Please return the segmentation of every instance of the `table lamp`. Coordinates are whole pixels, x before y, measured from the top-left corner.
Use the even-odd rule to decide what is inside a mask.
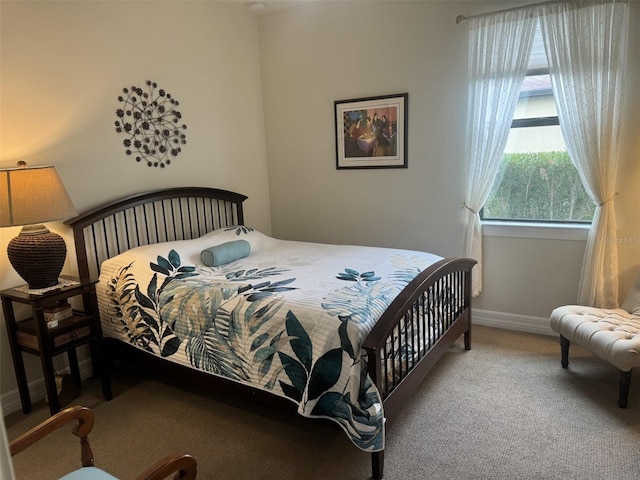
[[[18,168],[0,169],[0,227],[23,226],[19,235],[10,241],[7,249],[8,257],[14,269],[28,283],[29,289],[40,289],[56,286],[59,282],[59,276],[66,258],[66,245],[62,237],[43,226],[44,222],[63,220],[78,214],[54,166],[28,167],[25,162],[18,162]]]

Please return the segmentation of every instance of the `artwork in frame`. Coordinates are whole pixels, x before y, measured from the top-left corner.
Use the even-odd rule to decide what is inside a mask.
[[[407,168],[407,130],[408,108],[408,93],[335,101],[335,112],[337,169],[380,168]]]

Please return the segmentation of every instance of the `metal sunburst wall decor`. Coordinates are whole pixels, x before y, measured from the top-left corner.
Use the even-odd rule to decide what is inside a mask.
[[[118,101],[124,105],[115,112],[118,118],[115,123],[116,133],[123,133],[126,137],[123,141],[127,155],[135,155],[136,161],[141,162],[145,161],[149,167],[164,167],[170,165],[172,161],[181,151],[181,146],[186,144],[186,136],[184,132],[187,128],[186,124],[181,124],[182,115],[177,109],[179,102],[163,89],[158,89],[157,83],[150,81],[146,81],[146,89],[135,86],[122,88],[124,95],[118,96]]]

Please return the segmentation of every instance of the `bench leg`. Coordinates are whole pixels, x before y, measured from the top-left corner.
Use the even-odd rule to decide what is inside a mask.
[[[619,378],[619,393],[618,404],[620,408],[626,408],[628,404],[628,397],[631,381],[632,370],[627,371],[620,371]],[[561,335],[560,337],[561,353],[561,364],[563,368],[568,368],[569,361],[568,358],[570,343],[568,339]]]
[[[619,395],[618,404],[620,408],[626,408],[628,403],[628,397],[630,386],[631,380],[632,370],[626,371],[620,371],[619,382]]]
[[[561,364],[563,368],[567,368],[569,363],[568,358],[569,349],[570,343],[568,339],[561,335],[560,337],[561,351]]]

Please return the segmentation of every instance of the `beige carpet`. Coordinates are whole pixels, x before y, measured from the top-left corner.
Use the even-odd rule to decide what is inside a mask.
[[[637,480],[640,476],[640,373],[633,379],[628,409],[617,408],[617,371],[584,351],[572,346],[569,371],[561,368],[557,339],[475,326],[472,351],[463,351],[461,343],[451,348],[428,377],[396,423],[387,432],[385,479],[488,479]],[[115,399],[106,403],[100,396],[99,381],[87,381],[77,402],[94,408],[97,420],[91,439],[97,465],[122,478],[132,478],[158,459],[173,451],[186,451],[197,457],[200,479],[366,479],[370,477],[370,456],[353,446],[342,431],[331,424],[309,420],[231,398],[192,393],[145,375],[136,369],[121,368],[113,374]],[[50,480],[79,465],[79,445],[68,427],[13,458],[17,480]],[[47,407],[38,403],[31,414],[14,413],[5,419],[9,440],[49,415]]]

